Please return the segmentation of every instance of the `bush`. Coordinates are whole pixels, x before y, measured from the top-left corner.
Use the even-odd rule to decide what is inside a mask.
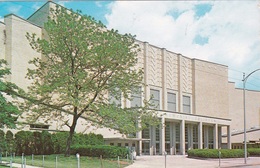
[[[69,135],[69,132],[58,132],[54,134],[52,134],[52,138],[51,136],[52,140],[54,149],[54,154],[60,154],[65,152],[67,139]]]
[[[76,155],[74,154],[78,153],[83,156],[100,157],[101,154],[103,158],[117,158],[118,156],[121,157],[126,157],[126,156],[128,153],[129,152],[127,148],[123,147],[112,146],[104,145],[92,145],[94,146],[87,145],[89,146],[81,145],[75,145],[71,147],[71,154],[72,154]]]
[[[209,158],[218,158],[219,156],[219,150],[217,149],[193,149],[188,151],[188,157],[192,157]],[[221,154],[221,158],[240,158],[244,157],[244,150],[242,149],[222,149],[220,150]]]
[[[259,156],[260,158],[260,148],[250,148],[247,150],[249,154],[249,156]]]

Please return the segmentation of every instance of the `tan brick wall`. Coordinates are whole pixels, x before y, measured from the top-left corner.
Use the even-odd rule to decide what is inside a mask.
[[[231,130],[232,132],[239,131],[243,131],[244,129],[244,115],[243,94],[243,89],[236,89],[234,85],[234,83],[229,83],[229,114],[231,119],[232,117],[231,126]],[[260,92],[258,91],[252,91],[246,90],[245,94],[246,100],[246,129],[249,129],[253,127],[259,127],[260,125]],[[254,132],[248,133],[247,141],[248,140],[259,140],[260,138],[260,131],[256,131],[258,132]],[[239,142],[243,141],[243,134],[240,135],[232,136],[232,142]]]
[[[15,83],[20,87],[26,90],[29,85],[30,85],[30,81],[26,79],[25,78],[27,71],[28,68],[33,68],[33,66],[28,64],[29,60],[31,60],[36,57],[40,57],[41,55],[35,51],[31,49],[29,42],[25,36],[27,32],[32,33],[36,33],[37,37],[41,37],[41,28],[31,24],[28,22],[14,15],[9,15],[5,17],[6,29],[6,35],[7,39],[6,48],[6,54],[5,56],[11,69],[11,73],[12,73],[11,77],[8,79],[12,82]]]
[[[228,71],[227,73],[228,68],[225,66],[195,59],[193,62],[194,63],[193,68],[193,83],[194,87],[193,100],[193,104],[194,114],[201,115],[211,116],[212,117],[229,118],[228,111],[229,111],[228,82]]]
[[[5,59],[5,50],[6,36],[5,24],[1,22],[0,23],[0,59]]]

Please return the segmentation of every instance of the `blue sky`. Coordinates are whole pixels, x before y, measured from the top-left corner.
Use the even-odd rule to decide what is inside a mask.
[[[197,58],[229,66],[229,80],[236,83],[238,87],[242,87],[242,76],[244,71],[247,74],[260,67],[260,12],[259,1],[254,0],[248,1],[239,1],[146,1],[54,1],[70,9],[77,10],[81,10],[83,14],[91,15],[97,20],[101,20],[107,27],[117,29],[121,33],[130,33],[136,36],[138,40],[150,42],[149,43],[192,58]],[[29,1],[25,2],[17,1],[4,1],[0,3],[0,21],[3,21],[4,16],[11,13],[15,14],[26,19],[44,3],[44,1]],[[260,72],[258,72],[248,79],[247,88],[256,90],[260,90]]]

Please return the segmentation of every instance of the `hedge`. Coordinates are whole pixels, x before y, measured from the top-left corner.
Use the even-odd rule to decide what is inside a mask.
[[[29,155],[33,154],[38,155],[60,154],[65,152],[67,139],[69,134],[68,132],[59,132],[51,134],[47,131],[40,131],[42,132],[34,131],[36,132],[28,131],[19,131],[14,135],[11,131],[7,131],[6,134],[0,129],[0,153],[4,153],[6,152],[11,153],[15,152],[17,156],[22,154]],[[72,145],[104,145],[104,140],[102,135],[97,135],[93,133],[85,134],[79,133],[75,133],[72,140]]]
[[[106,145],[91,145],[93,146],[87,145],[75,145],[71,147],[71,154],[72,154],[76,155],[74,154],[78,153],[83,156],[89,156],[96,157],[100,157],[101,154],[103,158],[117,158],[118,156],[121,157],[126,157],[126,156],[128,153],[129,152],[127,148],[123,147],[112,146]]]
[[[219,158],[219,150],[217,149],[191,149],[193,150],[188,150],[188,157],[192,157],[209,158]],[[244,150],[242,149],[222,149],[220,150],[221,154],[221,158],[240,158],[244,157]]]
[[[260,148],[250,148],[247,150],[250,156],[256,156],[260,157]]]

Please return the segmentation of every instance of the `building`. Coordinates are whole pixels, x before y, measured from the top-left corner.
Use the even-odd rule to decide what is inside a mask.
[[[159,114],[163,114],[161,118],[162,128],[152,127],[137,133],[131,138],[127,136],[123,137],[115,131],[109,131],[107,128],[97,129],[84,125],[85,121],[81,120],[82,126],[77,126],[77,131],[82,132],[95,131],[95,133],[101,133],[107,139],[107,143],[112,145],[127,146],[135,146],[139,154],[148,154],[152,155],[161,154],[165,151],[170,154],[184,154],[188,149],[197,148],[231,148],[232,144],[243,144],[243,90],[235,88],[235,84],[228,81],[228,67],[224,65],[197,59],[193,59],[152,45],[146,42],[136,41],[139,43],[141,50],[138,55],[138,67],[144,68],[144,79],[146,87],[140,88],[143,92],[139,94],[133,95],[133,101],[127,101],[123,104],[128,107],[138,105],[142,105],[143,99],[147,100],[152,96],[152,102],[157,105],[156,108]],[[57,5],[52,2],[48,2],[27,19],[22,18],[13,14],[5,16],[4,23],[0,22],[0,59],[5,59],[9,64],[12,75],[7,79],[25,90],[30,83],[25,77],[29,66],[28,61],[35,57],[41,58],[40,54],[32,50],[25,36],[27,32],[34,33],[40,37],[44,37],[43,23],[47,20],[51,7]],[[248,120],[247,124],[248,134],[248,140],[253,141],[258,141],[260,137],[260,91],[246,91],[248,103],[246,107]],[[37,123],[24,128],[36,130],[41,129],[46,129],[55,131],[60,130],[66,130],[66,128],[61,126],[57,123],[49,125],[44,125]]]

